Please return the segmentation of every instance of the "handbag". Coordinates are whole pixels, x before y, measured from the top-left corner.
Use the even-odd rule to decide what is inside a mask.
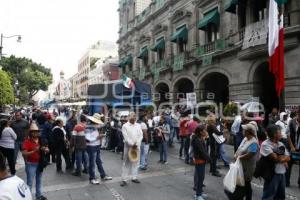
[[[222,135],[218,135],[214,133],[212,134],[215,140],[218,144],[223,144],[226,140],[224,136],[223,137],[223,133]]]
[[[256,167],[253,176],[256,178],[262,178],[267,182],[271,181],[275,173],[275,162],[269,158],[264,156],[262,156],[258,161],[256,164]]]

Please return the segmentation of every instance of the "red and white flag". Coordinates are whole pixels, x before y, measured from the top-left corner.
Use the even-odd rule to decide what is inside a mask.
[[[269,62],[269,66],[270,72],[274,74],[275,78],[275,84],[278,97],[279,96],[280,96],[285,86],[284,69],[284,36],[283,17],[283,13],[279,14],[279,10],[278,9],[279,5],[285,3],[285,0],[270,0],[269,9],[269,33],[268,42]]]

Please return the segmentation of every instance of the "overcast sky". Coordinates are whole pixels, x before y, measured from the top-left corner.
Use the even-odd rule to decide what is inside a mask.
[[[22,42],[17,44],[16,39],[4,39],[3,43],[3,53],[7,56],[13,54],[17,56],[25,56],[43,64],[45,66],[51,68],[55,79],[58,79],[60,70],[64,70],[67,78],[76,73],[78,61],[87,48],[98,40],[104,40],[116,42],[118,35],[118,0],[0,0],[0,32],[7,36],[18,34],[22,34]]]

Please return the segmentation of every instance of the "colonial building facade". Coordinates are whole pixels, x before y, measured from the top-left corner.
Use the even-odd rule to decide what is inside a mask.
[[[284,94],[281,98],[277,98],[274,83],[274,76],[269,72],[268,67],[267,37],[268,33],[268,14],[269,0],[153,0],[147,8],[140,14],[127,16],[125,21],[126,11],[134,8],[134,0],[123,0],[120,4],[120,17],[119,54],[121,71],[130,77],[141,79],[153,86],[152,91],[159,94],[158,103],[169,101],[174,102],[186,97],[186,93],[196,92],[198,101],[212,100],[218,103],[227,103],[231,101],[244,102],[253,97],[257,97],[265,106],[268,111],[273,107],[278,107],[281,102],[287,105],[300,104],[300,6],[299,0],[290,0],[281,8],[284,12],[285,36],[285,73],[286,85]]]
[[[75,97],[84,98],[87,96],[88,86],[88,78],[90,71],[94,70],[96,67],[96,63],[98,60],[102,60],[102,61],[106,58],[110,56],[115,57],[117,53],[117,46],[115,43],[107,41],[98,41],[98,42],[90,47],[81,58],[78,63],[78,67],[77,78],[75,85],[76,86],[77,94],[75,94]]]

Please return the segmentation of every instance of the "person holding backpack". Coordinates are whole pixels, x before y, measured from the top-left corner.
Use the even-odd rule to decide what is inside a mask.
[[[269,161],[274,163],[274,169],[267,168],[268,171],[273,170],[269,180],[265,180],[263,189],[263,193],[262,200],[277,199],[285,199],[285,192],[286,182],[285,175],[290,159],[289,154],[283,143],[280,142],[281,138],[281,132],[279,127],[275,125],[270,125],[267,130],[268,139],[262,143],[260,151],[261,156],[269,159]]]

